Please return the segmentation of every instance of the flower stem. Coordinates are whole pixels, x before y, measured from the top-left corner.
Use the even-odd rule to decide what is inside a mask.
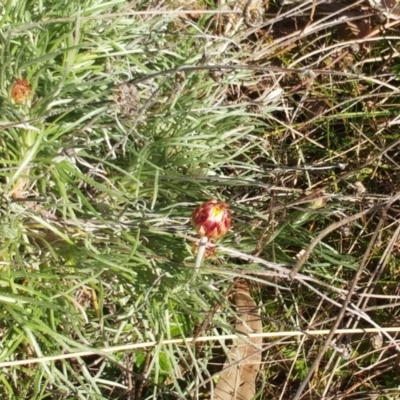
[[[198,250],[197,252],[195,264],[195,272],[197,273],[201,266],[204,256],[208,241],[208,239],[206,236],[202,236],[199,242]]]

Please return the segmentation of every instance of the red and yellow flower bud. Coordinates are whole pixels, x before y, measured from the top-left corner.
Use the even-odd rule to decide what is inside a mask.
[[[192,222],[198,234],[203,237],[205,236],[209,239],[217,239],[225,235],[229,230],[231,226],[231,217],[228,204],[224,202],[220,202],[214,199],[206,202],[196,208],[192,215]]]
[[[11,97],[15,102],[19,104],[23,104],[30,99],[31,95],[31,90],[29,81],[25,79],[16,79],[14,84],[11,89]]]

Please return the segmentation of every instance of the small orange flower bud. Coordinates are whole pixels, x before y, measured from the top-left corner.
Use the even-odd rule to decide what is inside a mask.
[[[212,246],[208,246],[206,245],[204,256],[205,259],[210,258],[216,256],[217,250],[216,252],[216,247]],[[198,253],[199,247],[199,242],[192,242],[192,250],[194,255],[196,255]]]
[[[325,190],[321,189],[323,190],[317,190],[311,193],[307,198],[308,199],[312,200],[309,204],[309,208],[316,209],[321,208],[325,206],[328,200]]]
[[[228,204],[224,202],[219,202],[214,199],[206,202],[196,208],[192,215],[192,222],[196,230],[200,236],[205,236],[210,239],[217,239],[225,235],[229,230],[231,226],[231,217]]]
[[[30,84],[28,80],[24,79],[16,79],[14,84],[11,90],[11,97],[16,103],[21,104],[25,103],[30,98],[31,94]]]

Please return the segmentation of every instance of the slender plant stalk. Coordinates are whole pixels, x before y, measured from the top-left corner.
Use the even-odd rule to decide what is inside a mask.
[[[206,236],[202,236],[199,242],[198,251],[196,256],[195,265],[195,271],[197,274],[201,266],[205,254],[208,241],[208,239]]]

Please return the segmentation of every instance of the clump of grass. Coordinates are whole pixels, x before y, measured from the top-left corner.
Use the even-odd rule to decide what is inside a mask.
[[[325,228],[375,204],[386,202],[397,189],[396,58],[386,61],[383,73],[381,52],[390,53],[391,42],[375,34],[376,47],[354,54],[348,49],[355,40],[329,34],[332,25],[341,28],[353,17],[321,19],[319,7],[315,19],[301,34],[293,35],[293,20],[308,24],[311,2],[300,14],[289,6],[282,15],[271,4],[268,12],[274,15],[258,29],[231,20],[232,30],[222,32],[219,18],[198,9],[195,15],[169,13],[174,8],[145,2],[136,3],[91,1],[65,5],[56,0],[35,5],[10,0],[1,15],[2,169],[0,304],[2,313],[0,362],[26,361],[0,370],[3,398],[57,399],[184,398],[213,390],[213,364],[223,363],[219,353],[228,347],[224,341],[182,345],[166,343],[165,339],[232,333],[231,321],[236,317],[225,294],[233,279],[243,277],[253,281],[266,330],[330,329],[354,278],[359,298],[351,297],[342,325],[349,328],[396,325],[397,203],[384,208],[384,218],[374,213],[333,231],[319,242],[293,283],[286,278],[299,256]],[[339,391],[348,395],[369,390],[366,380],[375,392],[397,381],[377,370],[388,366],[391,358],[385,352],[394,343],[386,336],[381,348],[372,349],[367,335],[350,337],[349,360],[340,351],[344,336],[324,356],[325,369],[320,368],[311,382],[305,378],[324,342],[310,337],[267,342],[257,398],[290,398],[302,382],[308,383],[308,398],[328,396]],[[188,220],[195,206],[213,197],[230,203],[234,219],[233,231],[219,243],[219,253],[195,275],[191,241],[197,240]],[[21,105],[14,102],[9,91],[17,78],[29,80],[33,96]],[[155,346],[105,353],[99,349],[156,341]],[[57,356],[82,351],[82,355],[65,360]],[[362,366],[372,373],[359,383]],[[315,193],[330,200],[316,205]],[[52,360],[37,363],[33,358],[55,356]],[[371,16],[371,33],[379,24],[375,16]],[[366,192],[356,191],[360,181]],[[366,15],[355,6],[361,20]]]

